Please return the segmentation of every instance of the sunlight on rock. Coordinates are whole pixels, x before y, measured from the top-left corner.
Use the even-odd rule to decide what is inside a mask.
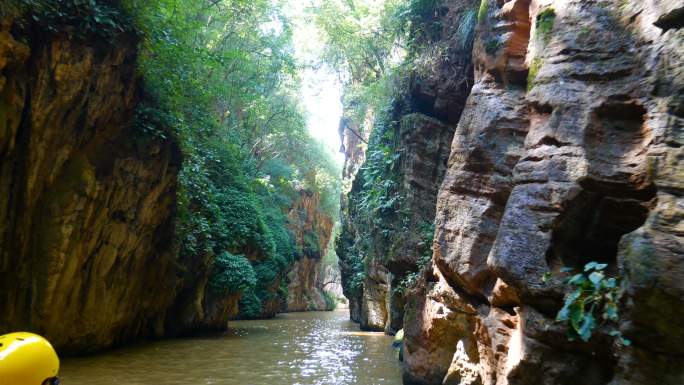
[[[522,322],[518,322],[517,326],[514,330],[510,337],[509,342],[507,354],[506,363],[505,373],[509,373],[519,364],[522,359],[524,355],[523,348],[523,337],[521,329],[522,327]]]

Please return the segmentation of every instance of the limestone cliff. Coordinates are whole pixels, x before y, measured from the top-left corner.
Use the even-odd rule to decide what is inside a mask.
[[[235,293],[228,295],[218,295],[212,291],[209,282],[212,273],[213,255],[193,255],[181,256],[179,260],[177,296],[168,311],[165,323],[165,334],[170,335],[185,335],[203,331],[221,331],[227,328],[229,320],[243,317],[252,318],[270,318],[281,312],[324,310],[329,308],[323,293],[328,274],[322,259],[328,248],[334,224],[331,216],[321,210],[320,194],[302,188],[297,191],[287,216],[289,221],[288,231],[299,254],[282,272],[269,265],[267,269],[273,273],[272,278],[266,282],[264,287],[259,287],[261,304],[258,313],[246,315],[242,314],[240,301],[244,293]],[[238,251],[257,267],[265,258],[260,253],[246,249]]]
[[[335,241],[335,245],[341,277],[341,282],[344,296],[349,300],[350,319],[358,324],[361,319],[361,312],[362,292],[351,285],[355,275],[354,256],[351,251],[358,237],[353,222],[354,218],[349,215],[349,190],[342,192],[340,203],[341,214],[340,218],[341,226],[341,233]],[[370,130],[360,131],[361,125],[348,118],[344,118],[340,120],[339,133],[342,144],[340,150],[345,156],[345,160],[343,168],[343,179],[345,185],[349,185],[355,178],[359,169],[364,162]]]
[[[179,252],[178,244],[177,194],[181,155],[175,135],[158,119],[154,128],[141,124],[140,115],[149,110],[164,115],[142,84],[138,59],[141,37],[117,0],[85,3],[75,2],[0,2],[0,313],[0,333],[26,329],[45,335],[62,354],[82,354],[142,338],[184,335],[207,330],[226,330],[229,319],[238,317],[242,293],[212,290],[209,281],[215,271],[217,251]],[[283,310],[322,310],[329,307],[321,290],[334,272],[320,262],[331,237],[333,218],[321,211],[320,194],[301,189],[293,199],[290,217],[291,228],[278,227],[287,243],[290,235],[301,251],[288,274],[284,269],[293,256],[284,256],[279,266],[265,265],[275,252],[275,243],[265,224],[251,235],[268,239],[261,248],[245,241],[227,250],[247,258],[257,272],[273,273],[274,278],[260,281],[259,294],[266,293],[255,316],[270,317]],[[235,221],[213,221],[224,228]],[[290,284],[289,302],[282,300]],[[259,205],[250,201],[251,209]]]
[[[173,141],[135,131],[131,124],[134,109],[140,99],[140,89],[136,74],[136,36],[120,32],[109,41],[93,36],[78,36],[75,30],[50,33],[28,22],[7,17],[0,22],[0,314],[0,332],[29,329],[47,335],[62,352],[84,352],[140,337],[162,334],[165,311],[175,296],[174,256],[171,250],[177,173],[180,161],[179,151]]]
[[[390,116],[385,118],[371,117],[364,126],[372,126],[372,132],[366,134],[368,149],[359,147],[360,140],[355,123],[343,118],[341,130],[346,145],[343,149],[347,158],[345,177],[351,181],[350,191],[343,198],[342,234],[337,244],[345,292],[350,301],[350,312],[352,320],[359,322],[362,329],[384,331],[393,333],[402,328],[406,282],[422,265],[424,257],[429,257],[436,198],[440,182],[446,170],[446,162],[455,128],[472,82],[472,69],[470,58],[476,6],[475,1],[443,1],[431,22],[442,27],[438,37],[419,53],[418,68],[410,74],[407,84],[398,85],[402,92],[391,106]],[[430,60],[431,55],[447,55],[443,60]],[[383,155],[390,153],[394,157],[380,159]]]
[[[324,310],[328,309],[323,293],[326,283],[325,279],[330,277],[323,260],[329,245],[334,223],[331,217],[320,210],[320,194],[302,189],[299,197],[289,212],[290,228],[294,236],[296,244],[302,251],[303,255],[291,265],[287,274],[287,282],[288,292],[285,310],[289,312],[315,310]]]
[[[432,263],[410,296],[405,311],[404,384],[683,384],[681,361],[684,334],[680,325],[684,292],[682,214],[683,199],[682,134],[684,103],[684,38],[682,5],[677,1],[482,0],[474,48],[475,82],[454,135],[448,166],[437,200]],[[608,264],[607,274],[621,279],[620,331],[633,342],[629,347],[616,343],[607,328],[599,327],[588,342],[568,340],[566,326],[554,319],[569,288],[561,282],[561,267],[579,268],[591,260]],[[543,281],[545,272],[556,279]]]

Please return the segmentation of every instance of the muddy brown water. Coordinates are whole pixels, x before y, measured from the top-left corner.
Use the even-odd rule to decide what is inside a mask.
[[[198,385],[202,384],[237,385],[401,385],[400,368],[391,345],[392,338],[379,333],[358,332],[358,326],[348,321],[348,310],[339,310],[334,312],[315,312],[282,314],[271,320],[237,321],[229,323],[233,331],[225,334],[154,342],[83,358],[71,358],[63,360],[60,375],[63,385]]]

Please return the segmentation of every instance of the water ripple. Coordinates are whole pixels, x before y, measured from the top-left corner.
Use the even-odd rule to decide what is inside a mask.
[[[99,356],[64,360],[62,367],[63,385],[106,385],[123,384],[134,385],[195,385],[199,384],[228,385],[395,385],[401,384],[399,367],[390,346],[391,338],[377,333],[358,333],[358,327],[347,320],[347,312],[296,313],[280,315],[274,320],[232,322],[233,331],[227,334],[208,337],[162,341],[110,352]]]

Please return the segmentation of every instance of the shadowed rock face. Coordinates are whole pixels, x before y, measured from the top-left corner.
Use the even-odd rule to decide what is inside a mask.
[[[662,384],[684,383],[681,361],[684,337],[680,324],[684,294],[684,255],[682,227],[682,132],[684,104],[683,41],[681,5],[674,1],[624,2],[489,0],[481,12],[473,56],[476,70],[475,83],[455,133],[447,171],[438,196],[432,267],[409,297],[405,317],[404,383],[408,384]],[[592,260],[608,263],[608,274],[622,277],[621,332],[634,343],[629,347],[620,346],[600,327],[588,343],[568,341],[564,325],[553,322],[567,288],[558,282],[549,285],[541,280],[546,271],[560,278],[562,266],[579,267]]]
[[[46,335],[62,353],[85,352],[136,338],[162,334],[165,311],[174,298],[176,282],[171,245],[179,153],[173,141],[141,136],[129,127],[139,91],[135,74],[136,42],[132,36],[120,36],[110,45],[100,41],[75,41],[63,36],[28,36],[28,44],[11,33],[13,20],[3,20],[0,24],[0,314],[0,332],[29,329]]]
[[[349,214],[349,199],[348,194],[343,193],[340,200],[341,212],[340,222],[341,232],[340,236],[335,242],[336,253],[339,259],[338,263],[340,271],[343,293],[349,302],[350,319],[358,324],[361,320],[362,291],[350,288],[354,272],[352,268],[352,255],[348,252],[354,245],[356,238],[356,228],[353,223],[353,219]],[[361,132],[359,124],[347,118],[342,118],[339,127],[339,133],[342,144],[340,150],[345,156],[342,178],[345,182],[354,181],[359,170],[365,160],[365,154],[370,132]],[[358,183],[353,183],[351,189],[358,188]],[[372,120],[372,111],[365,119]]]
[[[0,244],[0,331],[31,330],[43,334],[64,354],[81,354],[144,337],[185,334],[199,330],[224,330],[229,316],[237,314],[239,294],[220,298],[206,289],[212,261],[209,256],[199,256],[191,261],[180,261],[173,247],[177,178],[181,155],[173,140],[147,136],[132,128],[133,111],[140,100],[141,88],[136,75],[137,38],[121,34],[108,43],[98,36],[76,38],[65,34],[45,34],[20,27],[18,20],[2,20],[0,31]]]

